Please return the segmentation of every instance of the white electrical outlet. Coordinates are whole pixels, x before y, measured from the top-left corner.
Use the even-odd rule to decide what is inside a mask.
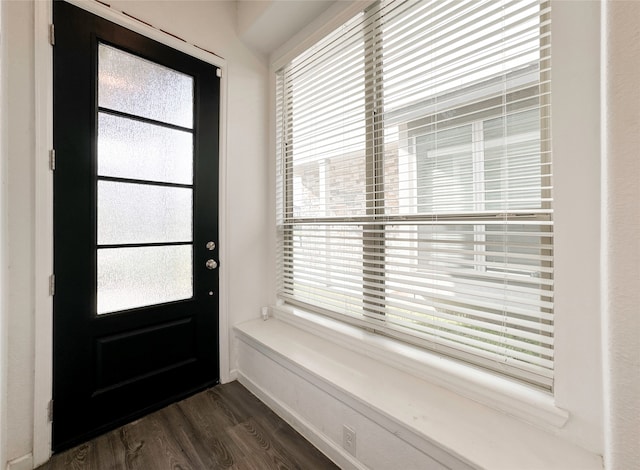
[[[351,455],[356,456],[356,431],[347,426],[343,424],[343,445],[344,449],[348,451]]]

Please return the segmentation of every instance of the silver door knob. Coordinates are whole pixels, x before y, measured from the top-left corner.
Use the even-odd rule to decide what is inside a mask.
[[[210,259],[206,261],[206,268],[210,270],[216,269],[218,266],[217,262],[215,260],[211,259]]]

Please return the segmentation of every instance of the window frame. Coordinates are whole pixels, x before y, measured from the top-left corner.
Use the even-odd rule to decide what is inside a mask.
[[[386,215],[384,211],[385,191],[384,178],[385,132],[383,76],[383,51],[381,35],[374,35],[372,40],[365,43],[365,95],[366,148],[365,152],[366,184],[366,216],[356,216],[296,217],[293,212],[293,189],[291,135],[287,135],[280,141],[276,140],[276,152],[283,155],[281,172],[284,182],[282,203],[286,209],[277,216],[279,230],[283,243],[294,243],[293,226],[308,223],[322,223],[328,225],[346,223],[354,225],[361,221],[363,262],[362,279],[363,306],[362,313],[364,321],[352,314],[337,312],[286,296],[279,299],[294,306],[317,312],[339,320],[356,324],[368,330],[437,352],[442,352],[455,359],[484,367],[501,376],[502,368],[494,366],[495,360],[480,358],[472,353],[461,352],[456,348],[403,331],[398,326],[387,324],[384,311],[386,276],[376,276],[374,268],[385,261],[385,250],[386,228],[396,221],[402,223],[408,220],[424,223],[433,220],[431,215]],[[484,226],[484,222],[494,221],[505,214],[504,210],[484,211],[480,214],[473,211],[450,213],[438,213],[438,219],[452,222],[478,220],[478,226]],[[521,221],[540,221],[554,223],[551,213],[532,212],[520,211],[514,217]],[[545,125],[540,125],[540,143],[541,193],[544,189],[543,179],[551,177],[545,171],[548,167],[542,159],[551,152],[542,148],[548,140],[543,137]],[[372,19],[362,28],[363,39],[369,30],[375,28],[380,18],[377,9],[379,0],[360,11],[365,15],[373,9]],[[535,374],[524,373],[518,378],[507,375],[511,379],[527,383],[553,394],[553,377],[547,387],[536,384]],[[533,86],[541,89],[538,98],[543,99],[550,86],[544,83],[542,73],[535,70],[539,77]],[[276,100],[276,127],[284,125],[284,129],[292,129],[291,122],[292,117],[285,112],[284,123],[279,122],[278,107],[280,102]],[[484,95],[482,102],[498,98],[507,101],[509,92],[503,90],[499,93]],[[276,72],[278,88],[284,82],[282,76],[287,70],[289,63]],[[549,49],[541,43],[540,51],[543,56],[538,63],[549,60]],[[550,117],[543,112],[549,108],[541,103],[536,107],[541,111],[540,122]],[[289,279],[294,279],[293,267],[280,267]],[[541,209],[550,209],[550,202],[545,202],[543,197]],[[550,26],[541,24],[541,35],[549,30]],[[546,9],[550,0],[542,0],[540,8]],[[497,112],[493,117],[505,117],[511,114]],[[285,109],[290,105],[286,100],[287,94],[283,92]],[[501,80],[505,80],[511,72],[507,71]],[[290,227],[291,234],[284,228],[284,224]],[[455,108],[466,107],[463,102]],[[492,118],[484,116],[481,122]],[[421,119],[428,119],[428,115],[422,115]],[[380,294],[370,293],[372,289]],[[474,228],[474,240],[477,234]]]

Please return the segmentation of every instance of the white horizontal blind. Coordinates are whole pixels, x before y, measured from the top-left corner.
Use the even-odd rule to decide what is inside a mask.
[[[549,390],[553,379],[553,239],[550,139],[550,6],[541,0],[395,1],[378,2],[289,63],[277,76],[278,225],[280,229],[279,297],[350,321]]]

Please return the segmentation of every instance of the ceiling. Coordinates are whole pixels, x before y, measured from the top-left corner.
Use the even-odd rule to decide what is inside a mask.
[[[244,43],[256,51],[268,55],[276,50],[325,11],[338,0],[236,0],[238,11],[238,32]]]

